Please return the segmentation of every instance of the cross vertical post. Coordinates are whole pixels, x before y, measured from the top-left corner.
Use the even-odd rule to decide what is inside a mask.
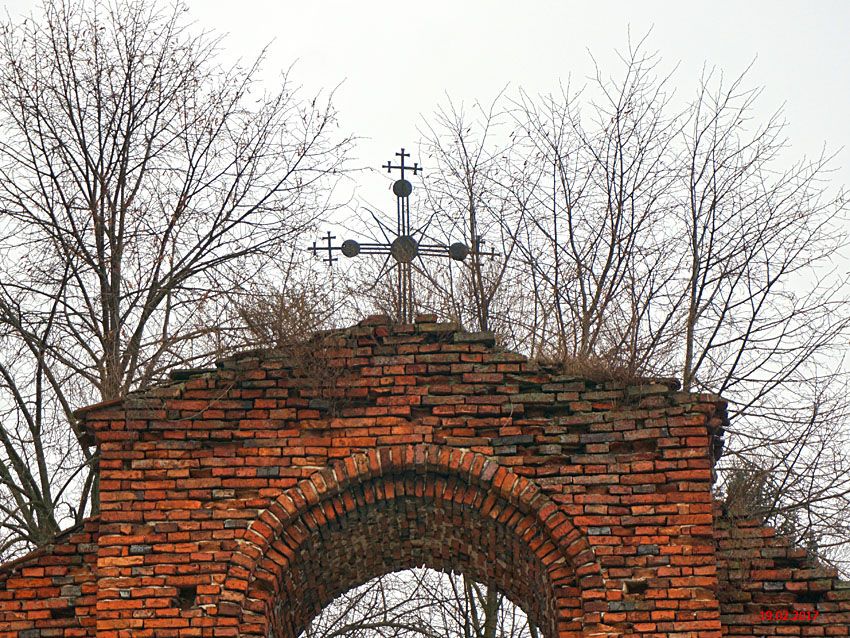
[[[389,174],[394,170],[399,170],[401,178],[393,184],[393,191],[397,199],[397,222],[396,235],[398,239],[407,238],[406,244],[416,244],[411,235],[410,212],[410,204],[409,197],[413,189],[412,185],[405,177],[405,171],[410,170],[415,176],[422,170],[417,161],[412,167],[405,165],[405,158],[411,157],[403,147],[395,155],[400,158],[399,164],[393,165],[390,160],[382,166]],[[398,318],[403,323],[409,323],[413,322],[414,306],[412,279],[412,261],[418,252],[415,248],[411,251],[410,259],[400,259],[395,255],[397,261],[396,268],[396,297]]]

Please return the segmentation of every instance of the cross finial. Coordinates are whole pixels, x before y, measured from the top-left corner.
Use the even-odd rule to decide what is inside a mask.
[[[330,263],[336,262],[337,258],[333,256],[333,251],[336,249],[333,246],[333,241],[336,237],[329,231],[327,231],[326,235],[323,239],[327,242],[327,246],[317,246],[317,242],[314,241],[312,247],[307,249],[315,255],[318,255],[320,251],[327,251],[328,255],[327,257],[323,258],[323,261]]]
[[[389,174],[393,170],[400,170],[401,175],[400,179],[405,180],[405,170],[413,170],[413,175],[417,175],[422,169],[416,161],[412,167],[405,165],[405,157],[410,157],[410,153],[406,153],[404,148],[402,147],[400,152],[395,153],[396,156],[401,158],[399,165],[393,165],[390,160],[386,164],[382,165],[382,168],[386,168]]]
[[[496,255],[493,251],[482,252],[483,238],[473,236],[473,249],[461,242],[450,244],[424,242],[425,237],[424,230],[414,230],[410,222],[410,196],[414,187],[405,178],[405,171],[412,171],[415,176],[422,170],[417,161],[411,168],[404,162],[411,155],[402,148],[395,155],[401,159],[397,166],[389,161],[381,167],[390,172],[400,170],[401,178],[394,182],[392,190],[397,200],[397,224],[394,238],[386,237],[387,242],[363,243],[348,238],[339,246],[334,246],[331,241],[336,238],[329,232],[323,239],[328,246],[319,246],[315,241],[309,250],[316,255],[327,252],[326,262],[333,263],[336,259],[333,251],[339,251],[349,259],[361,254],[386,256],[381,270],[382,274],[392,258],[395,262],[397,319],[404,324],[413,321],[414,305],[412,270],[414,260],[420,260],[424,256],[447,256],[451,259],[460,262],[470,255],[478,257]]]

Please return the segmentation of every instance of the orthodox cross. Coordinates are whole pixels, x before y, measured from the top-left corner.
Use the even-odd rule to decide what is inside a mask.
[[[338,251],[349,259],[361,254],[387,255],[386,260],[392,258],[395,262],[397,320],[402,323],[409,323],[413,322],[414,302],[412,279],[412,263],[423,256],[447,256],[456,261],[462,261],[471,254],[489,256],[496,255],[493,251],[482,252],[479,245],[484,241],[476,237],[473,250],[461,241],[448,245],[437,243],[423,243],[424,232],[412,230],[410,218],[410,196],[414,187],[405,177],[405,172],[410,171],[414,176],[419,174],[422,170],[417,161],[413,166],[406,165],[405,160],[411,156],[403,149],[395,154],[400,160],[396,166],[390,161],[381,166],[391,173],[395,170],[400,171],[400,178],[394,182],[392,188],[397,200],[397,218],[395,238],[384,243],[368,243],[347,239],[337,246],[332,241],[337,238],[328,231],[321,241],[327,244],[320,247],[315,241],[309,250],[316,256],[321,252],[328,252],[322,260],[328,263],[338,261],[333,252]]]

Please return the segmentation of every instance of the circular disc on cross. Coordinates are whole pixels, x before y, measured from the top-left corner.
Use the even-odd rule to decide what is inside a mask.
[[[469,255],[470,251],[469,247],[465,244],[461,242],[457,242],[450,245],[448,250],[450,258],[457,261],[462,261]]]
[[[391,244],[390,249],[391,256],[399,263],[405,264],[410,263],[416,258],[419,253],[419,246],[415,239],[406,235],[397,237]]]
[[[348,239],[343,242],[341,246],[341,251],[344,256],[350,258],[357,256],[360,252],[360,246],[358,242],[352,239]]]
[[[412,184],[408,180],[404,179],[400,179],[395,181],[392,188],[394,194],[398,197],[404,198],[409,197],[412,192],[413,188]]]

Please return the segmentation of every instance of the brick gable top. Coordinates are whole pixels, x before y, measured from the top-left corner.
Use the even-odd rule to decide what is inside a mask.
[[[148,421],[159,413],[165,418],[196,419],[212,406],[202,390],[221,386],[223,381],[259,387],[270,376],[291,375],[291,387],[306,400],[296,407],[301,418],[327,418],[330,404],[337,403],[351,415],[370,400],[368,395],[359,396],[356,390],[346,393],[330,387],[340,376],[391,377],[397,382],[417,386],[428,392],[430,406],[446,402],[440,395],[466,396],[467,401],[482,402],[481,394],[494,392],[509,397],[510,413],[553,419],[565,414],[658,407],[669,404],[695,406],[704,411],[711,442],[709,450],[712,466],[722,452],[724,430],[728,424],[725,401],[713,394],[680,392],[678,380],[669,378],[591,379],[566,373],[556,364],[543,364],[529,360],[526,356],[498,348],[493,333],[464,331],[456,323],[438,323],[434,315],[422,315],[415,324],[391,324],[387,316],[372,316],[349,328],[316,332],[303,342],[289,347],[258,349],[239,352],[216,362],[216,368],[172,369],[168,380],[131,393],[124,399],[105,401],[81,408],[74,412],[92,447],[105,440],[128,437],[133,428],[132,421]],[[126,424],[125,436],[116,434]],[[325,367],[331,373],[315,372]],[[230,403],[235,412],[241,407]]]

